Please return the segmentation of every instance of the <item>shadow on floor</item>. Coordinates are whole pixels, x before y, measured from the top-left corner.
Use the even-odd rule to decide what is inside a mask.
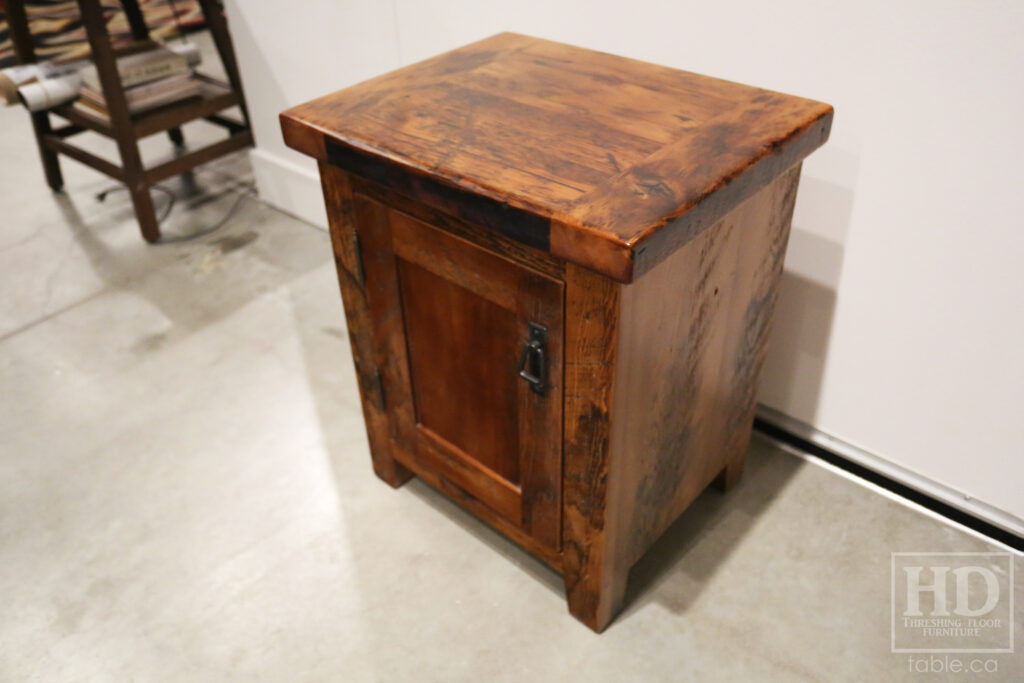
[[[626,606],[619,619],[624,619],[650,602],[656,602],[674,613],[683,614],[700,594],[702,588],[756,524],[763,513],[806,463],[771,446],[767,440],[755,434],[748,449],[747,461],[741,481],[726,494],[709,486],[667,530],[631,570],[626,599]]]
[[[317,249],[295,249],[295,256],[263,242],[286,241],[287,237],[268,233],[266,223],[281,215],[258,201],[251,193],[251,177],[212,168],[196,176],[191,173],[166,182],[177,198],[173,219],[162,227],[167,241],[147,246],[139,235],[127,192],[112,193],[102,211],[91,213],[86,206],[91,198],[53,195],[75,246],[106,290],[126,290],[147,300],[172,323],[166,336],[179,338],[226,317],[260,296],[329,261],[330,255]],[[158,215],[168,199],[155,192]],[[245,250],[247,263],[239,262],[234,252]],[[241,163],[247,171],[247,161],[242,157],[231,162],[236,166]],[[305,226],[303,232],[316,233]]]
[[[709,488],[682,515],[635,566],[630,577],[625,610],[616,621],[624,620],[654,601],[675,613],[684,613],[701,592],[702,587],[748,533],[804,463],[784,453],[755,435],[749,448],[747,466],[739,483],[727,494]],[[374,479],[363,423],[352,418],[359,406],[347,335],[340,327],[344,322],[335,280],[323,280],[319,286],[330,287],[336,310],[312,310],[307,302],[292,301],[309,379],[338,492],[341,497],[357,488],[345,475]],[[393,495],[412,495],[525,572],[563,602],[565,595],[561,575],[424,482],[414,477]],[[353,468],[353,440],[359,439],[362,463]],[[383,482],[373,480],[372,485],[387,487]]]
[[[674,613],[685,613],[708,581],[758,522],[759,518],[802,466],[802,461],[781,452],[755,437],[749,447],[746,471],[738,485],[726,495],[712,489],[703,493],[639,561],[631,573],[625,609],[617,621],[624,621],[653,600]],[[319,286],[330,287],[335,310],[315,309],[304,301],[292,300],[309,382],[340,497],[357,489],[344,475],[373,478],[364,425],[345,412],[345,401],[351,413],[360,409],[347,333],[342,332],[344,321],[336,282],[323,280]],[[414,478],[394,495],[413,495],[497,553],[515,564],[562,601],[565,587],[559,574],[422,481]],[[352,468],[354,439],[359,438],[363,462],[357,469]],[[384,482],[374,482],[377,486],[386,487]],[[338,429],[342,422],[348,431]]]

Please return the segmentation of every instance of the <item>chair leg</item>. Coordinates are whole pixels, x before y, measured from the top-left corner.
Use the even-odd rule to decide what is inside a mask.
[[[23,0],[7,0],[5,8],[11,43],[19,64],[31,64],[37,61],[27,16]],[[52,131],[48,113],[44,111],[32,113],[31,120],[47,183],[55,191],[60,191],[64,185],[57,153],[44,145],[45,136]]]
[[[129,190],[134,210],[143,238],[149,243],[157,243],[161,238],[160,229],[150,191],[148,186],[143,185]]]
[[[175,127],[167,131],[169,138],[173,145],[180,147],[184,145],[184,138],[183,133],[180,127]]]
[[[59,162],[59,155],[54,151],[46,147],[44,143],[45,136],[51,132],[51,127],[47,112],[32,112],[31,119],[47,183],[54,192],[58,192],[62,190],[64,184]]]
[[[229,81],[239,100],[239,107],[246,127],[251,129],[251,124],[245,98],[232,40],[228,28],[222,0],[198,0],[208,28],[212,37]]]
[[[119,149],[124,180],[130,194],[142,235],[147,242],[157,242],[160,238],[160,230],[138,146],[122,83],[119,76],[109,34],[100,0],[78,0],[83,25],[89,40],[93,60],[107,104],[111,125]],[[136,0],[125,0],[125,5],[135,37],[141,37],[145,30],[145,25],[139,12]]]
[[[140,8],[137,0],[121,0],[121,4],[129,24],[131,31],[134,40],[144,40],[149,38],[149,31],[145,21],[143,13]]]

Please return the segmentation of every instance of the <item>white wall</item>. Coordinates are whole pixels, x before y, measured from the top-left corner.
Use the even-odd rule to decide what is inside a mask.
[[[836,106],[832,140],[805,162],[762,402],[925,479],[950,487],[968,508],[974,499],[995,509],[981,512],[1020,533],[1024,530],[1024,211],[1021,163],[1024,155],[1024,2],[863,1],[839,3],[791,0],[737,2],[524,0],[512,4],[453,0],[370,2],[315,0],[290,6],[288,13],[260,0],[227,0],[256,130],[255,162],[261,193],[270,202],[321,225],[325,222],[313,164],[282,146],[276,115],[280,110],[380,73],[503,30],[517,31],[823,100]]]

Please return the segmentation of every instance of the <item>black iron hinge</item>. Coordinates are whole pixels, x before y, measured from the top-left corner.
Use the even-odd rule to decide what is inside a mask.
[[[365,288],[365,271],[361,244],[358,233],[353,232],[353,249],[355,260],[356,273],[355,274],[357,282],[361,288]]]
[[[379,368],[375,370],[375,378],[378,407],[382,412],[386,410],[386,396],[382,374]]]

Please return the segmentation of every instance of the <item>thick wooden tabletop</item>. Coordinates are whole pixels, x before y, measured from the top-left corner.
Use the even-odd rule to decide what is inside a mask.
[[[504,33],[401,69],[295,107],[280,115],[286,142],[295,149],[378,180],[407,173],[473,199],[481,197],[530,218],[508,232],[535,247],[627,282],[691,239],[827,140],[833,109],[824,103],[526,36]]]

